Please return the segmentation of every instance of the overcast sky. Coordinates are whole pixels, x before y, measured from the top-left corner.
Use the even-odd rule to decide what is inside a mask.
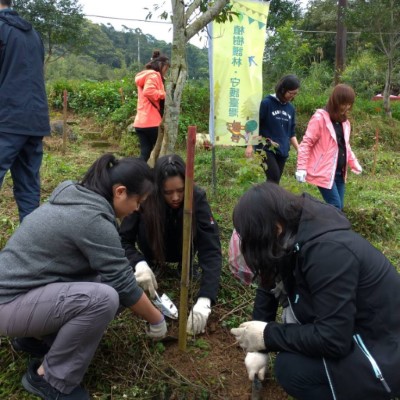
[[[165,41],[168,43],[172,43],[172,25],[157,17],[162,12],[153,12],[153,16],[151,20],[144,22],[148,11],[145,7],[151,10],[155,2],[147,0],[113,0],[109,2],[98,0],[78,0],[83,7],[83,13],[92,21],[99,24],[105,24],[109,23],[113,25],[116,30],[121,30],[123,25],[133,29],[140,28],[143,33],[153,35],[156,39]],[[191,43],[203,48],[206,42],[205,37],[201,41],[198,38],[191,41]],[[107,18],[92,17],[91,15],[99,15]],[[167,0],[166,3],[169,7],[171,1]]]
[[[163,40],[168,43],[172,43],[172,25],[157,17],[162,12],[153,12],[153,16],[151,20],[144,22],[148,11],[145,7],[153,10],[153,5],[157,1],[141,0],[114,0],[110,1],[96,0],[78,0],[83,7],[83,13],[92,21],[99,24],[112,24],[116,30],[122,30],[122,24],[132,29],[139,28],[146,34],[150,34],[159,40]],[[207,45],[206,35],[204,33],[201,38],[198,35],[189,42],[199,47],[203,47]],[[170,8],[171,4],[169,0],[165,0],[165,4]],[[92,17],[92,15],[102,16],[107,18]],[[302,4],[306,4],[308,0],[302,0]],[[159,0],[158,4],[163,3]]]

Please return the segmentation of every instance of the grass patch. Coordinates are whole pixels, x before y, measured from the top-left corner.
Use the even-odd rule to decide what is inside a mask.
[[[224,263],[218,304],[214,307],[209,330],[223,336],[213,339],[212,334],[193,339],[190,343],[187,355],[172,354],[168,344],[154,344],[145,337],[143,321],[132,317],[129,312],[124,312],[110,324],[85,377],[84,383],[90,391],[93,399],[109,400],[138,399],[207,399],[239,398],[233,391],[233,385],[242,386],[248,384],[243,363],[243,353],[232,345],[229,329],[250,318],[255,287],[245,287],[233,278],[228,269],[227,255],[229,239],[232,232],[232,211],[240,195],[253,184],[265,180],[264,174],[256,160],[245,160],[243,148],[216,148],[216,185],[213,184],[212,161],[212,151],[197,150],[195,161],[195,182],[206,190],[215,217],[220,227]],[[349,173],[345,199],[345,212],[355,229],[385,254],[397,268],[400,258],[400,216],[398,206],[400,202],[400,158],[399,153],[383,146],[377,154],[377,161],[374,168],[373,142],[369,147],[352,145],[365,171],[359,176]],[[66,179],[80,179],[91,163],[106,149],[92,147],[82,131],[80,142],[70,145],[64,156],[55,139],[48,139],[42,169],[42,197],[44,202],[57,184]],[[22,389],[20,380],[27,367],[28,358],[11,351],[8,338],[0,338],[0,399],[21,400],[33,398]],[[7,175],[0,197],[1,214],[0,223],[0,249],[18,226],[18,217],[12,194],[11,178]],[[313,186],[299,183],[293,178],[296,167],[296,156],[293,151],[286,166],[281,185],[294,193],[308,192],[320,199],[319,191]],[[120,154],[138,155],[138,149],[135,136],[127,136],[122,148],[111,142],[107,150]],[[216,350],[219,346],[222,355],[232,354],[237,361],[237,366],[230,362],[224,371],[212,366],[216,361]],[[185,357],[182,363],[193,363],[196,367],[181,370],[171,362],[172,357]],[[177,299],[177,283],[165,282],[162,289]],[[270,382],[276,393],[279,389],[272,378]],[[184,156],[185,149],[181,148],[177,152]],[[239,375],[232,376],[232,370]]]

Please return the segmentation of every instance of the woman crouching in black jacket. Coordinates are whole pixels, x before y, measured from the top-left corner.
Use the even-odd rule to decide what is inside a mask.
[[[254,187],[242,196],[234,210],[233,223],[241,239],[241,249],[246,262],[261,279],[263,284],[257,291],[252,321],[247,322],[231,330],[241,346],[247,350],[246,365],[250,376],[264,374],[269,352],[278,352],[275,364],[275,373],[278,381],[289,394],[297,399],[316,400],[375,400],[394,399],[400,395],[400,276],[384,255],[351,229],[350,223],[342,213],[330,205],[324,204],[306,194],[297,197],[275,184],[268,182]],[[288,297],[293,323],[275,323],[277,303],[274,293],[270,290],[276,280],[281,280]]]
[[[120,233],[122,244],[134,270],[137,282],[154,298],[157,282],[154,274],[165,269],[165,263],[181,263],[182,257],[183,210],[185,186],[185,163],[179,155],[166,155],[157,160],[154,170],[156,185],[156,192],[148,198],[139,211],[132,214],[123,220],[120,229]],[[192,258],[197,253],[199,265],[201,272],[200,289],[197,295],[197,300],[189,314],[187,329],[188,333],[195,334],[204,332],[211,309],[211,304],[215,303],[219,286],[222,262],[222,258],[218,227],[214,219],[204,191],[195,185],[193,196],[193,234]]]

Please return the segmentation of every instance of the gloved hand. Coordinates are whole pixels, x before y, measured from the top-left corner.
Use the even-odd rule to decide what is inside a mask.
[[[167,331],[167,327],[166,322],[164,316],[163,316],[162,320],[159,322],[155,324],[149,324],[148,328],[146,330],[146,335],[151,338],[154,339],[161,339],[166,335]]]
[[[265,349],[264,336],[264,331],[267,324],[266,322],[258,321],[250,321],[243,323],[237,328],[232,328],[231,332],[235,337],[241,347],[248,352],[253,352],[263,350]]]
[[[302,183],[306,182],[306,177],[307,173],[306,170],[297,170],[295,173],[295,177],[298,182]]]
[[[288,306],[284,308],[282,312],[282,322],[285,324],[289,324],[294,323],[292,324],[297,324],[298,322],[295,316],[294,315],[292,310],[290,306]]]
[[[187,333],[192,335],[196,335],[200,333],[204,333],[208,318],[211,312],[211,299],[203,297],[199,297],[196,303],[190,312],[187,323]]]
[[[259,352],[248,352],[245,359],[245,364],[248,374],[250,380],[253,381],[256,374],[260,380],[264,380],[267,367],[268,359],[268,354]]]
[[[151,298],[155,298],[155,292],[158,286],[156,279],[153,272],[149,266],[146,261],[141,261],[136,264],[135,271],[135,277],[137,282],[142,289],[148,292]]]

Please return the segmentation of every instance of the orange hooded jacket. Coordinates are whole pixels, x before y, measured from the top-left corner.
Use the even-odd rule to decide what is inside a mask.
[[[159,111],[160,109],[160,100],[165,98],[165,92],[161,74],[154,70],[148,69],[140,72],[135,76],[135,80],[138,90],[137,113],[134,121],[133,126],[139,128],[144,128],[157,127],[160,125],[162,118]]]

